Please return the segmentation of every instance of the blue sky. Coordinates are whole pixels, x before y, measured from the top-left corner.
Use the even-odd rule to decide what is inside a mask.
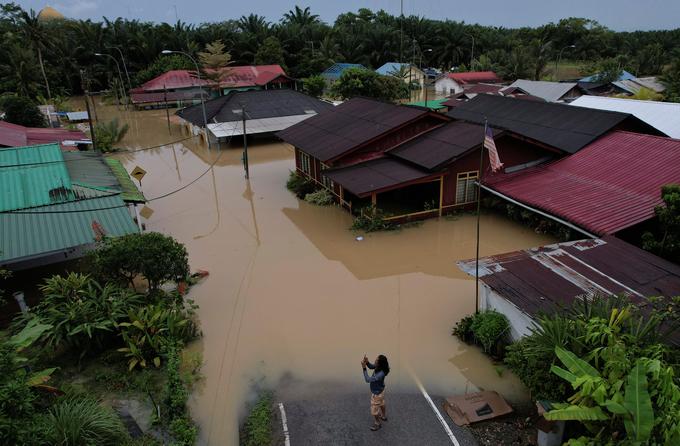
[[[509,27],[534,26],[572,16],[592,18],[615,30],[627,30],[670,29],[680,27],[680,0],[484,0],[480,1],[440,0],[404,0],[405,15],[414,14],[436,19],[462,20],[469,23]],[[309,0],[297,2],[293,0],[249,0],[245,1],[219,0],[57,0],[48,3],[43,0],[14,0],[23,7],[38,10],[48,4],[70,18],[89,18],[100,21],[102,16],[111,18],[120,17],[162,22],[175,22],[175,5],[178,17],[183,21],[196,24],[204,22],[235,18],[252,13],[263,15],[272,21],[278,21],[284,13],[295,5],[308,6],[324,20],[331,23],[340,12],[355,11],[364,6],[374,10],[383,9],[394,14],[399,14],[400,0]]]

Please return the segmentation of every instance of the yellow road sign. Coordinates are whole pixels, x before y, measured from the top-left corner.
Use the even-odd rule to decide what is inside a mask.
[[[140,215],[144,218],[148,220],[154,212],[152,209],[145,205],[146,206],[143,206],[140,212]]]
[[[136,179],[141,183],[142,178],[144,177],[147,172],[145,170],[138,166],[136,166],[130,174],[130,175]]]

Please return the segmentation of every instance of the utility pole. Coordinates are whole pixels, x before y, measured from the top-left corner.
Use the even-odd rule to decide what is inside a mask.
[[[248,152],[247,142],[246,123],[246,114],[245,107],[242,103],[242,113],[243,135],[243,143],[244,147],[243,156],[243,161],[245,172],[245,178],[249,180],[249,175]]]
[[[167,98],[167,89],[165,83],[164,85],[164,101],[165,105],[166,115],[168,130],[170,135],[172,134],[171,129],[169,113]]]
[[[81,79],[81,86],[85,93],[85,101],[86,109],[88,116],[88,122],[90,130],[91,137],[93,149],[93,151],[96,151],[96,138],[94,130],[92,123],[92,118],[90,112],[90,108],[88,99],[89,93],[89,89],[86,81],[85,80],[85,71],[81,69],[80,71]]]
[[[403,64],[403,11],[403,0],[401,0],[400,17],[400,45],[399,62]]]

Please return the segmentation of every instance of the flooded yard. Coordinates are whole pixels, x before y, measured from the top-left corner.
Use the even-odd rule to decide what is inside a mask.
[[[192,397],[192,413],[200,425],[201,443],[215,445],[237,444],[238,420],[255,386],[293,386],[296,392],[312,392],[315,385],[364,390],[359,363],[365,352],[370,358],[381,352],[389,357],[393,371],[388,382],[391,391],[417,391],[411,371],[431,394],[447,395],[481,388],[498,390],[510,400],[526,398],[522,384],[508,372],[499,373],[485,356],[449,335],[454,322],[474,311],[474,281],[456,268],[455,261],[475,256],[475,216],[469,215],[428,221],[419,226],[393,232],[372,234],[358,242],[349,228],[351,221],[348,214],[336,207],[317,207],[299,200],[285,189],[286,178],[294,165],[292,147],[274,140],[258,139],[249,144],[250,181],[245,180],[241,161],[242,149],[236,146],[208,149],[193,139],[172,145],[116,155],[130,172],[137,164],[148,172],[141,183],[147,198],[159,197],[185,186],[189,187],[164,198],[149,202],[145,228],[170,234],[187,246],[192,269],[207,269],[211,276],[191,290],[190,296],[198,303],[203,338],[189,348],[203,353],[205,379]],[[119,116],[131,125],[122,146],[133,150],[181,139],[183,135],[176,124],[169,135],[164,111],[124,111],[99,106],[99,120]],[[544,244],[554,241],[499,216],[483,215],[481,256]]]

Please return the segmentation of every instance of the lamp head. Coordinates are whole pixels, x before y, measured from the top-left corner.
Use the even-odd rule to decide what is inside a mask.
[[[94,53],[95,56],[103,56],[103,54],[101,53]]]
[[[168,54],[172,54],[174,52],[170,50],[162,50],[161,54],[168,55]]]

